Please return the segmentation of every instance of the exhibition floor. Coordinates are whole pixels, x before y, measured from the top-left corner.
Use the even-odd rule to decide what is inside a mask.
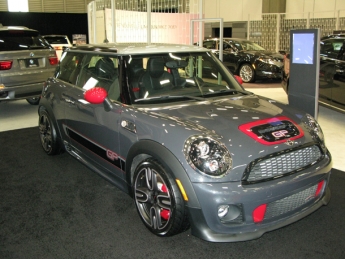
[[[241,259],[302,258],[324,259],[329,258],[345,258],[344,242],[345,222],[343,218],[345,211],[345,191],[345,166],[341,157],[345,144],[339,136],[345,127],[344,122],[345,115],[320,107],[319,121],[325,132],[328,146],[333,154],[334,166],[329,184],[332,196],[329,204],[324,206],[305,218],[283,228],[267,233],[255,240],[233,243],[210,243],[192,236],[190,230],[172,237],[159,238],[146,229],[138,216],[134,202],[131,198],[66,153],[56,156],[47,156],[42,149],[39,141],[37,125],[37,106],[32,106],[23,100],[4,103],[0,103],[0,159],[1,163],[0,178],[0,258],[12,259],[25,258],[45,259],[50,258],[152,258],[237,258]],[[252,92],[286,102],[286,95],[278,88],[250,89]]]

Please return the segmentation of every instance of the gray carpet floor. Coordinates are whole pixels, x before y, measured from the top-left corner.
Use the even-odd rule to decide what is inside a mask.
[[[138,216],[132,199],[105,180],[65,153],[58,156],[48,157],[40,146],[37,127],[1,132],[0,139],[0,258],[8,259],[15,258],[157,258],[265,258],[345,258],[345,173],[337,170],[333,170],[330,183],[332,194],[330,203],[302,220],[283,228],[267,233],[260,238],[252,241],[233,243],[212,243],[201,240],[193,236],[187,231],[179,235],[167,238],[160,238],[153,235],[145,228]]]

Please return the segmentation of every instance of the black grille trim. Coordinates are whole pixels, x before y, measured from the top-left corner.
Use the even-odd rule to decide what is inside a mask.
[[[264,220],[268,220],[272,218],[278,217],[285,214],[295,210],[311,202],[312,202],[320,197],[322,197],[323,193],[319,196],[315,198],[315,193],[318,186],[318,184],[315,185],[310,187],[306,189],[294,194],[279,200],[267,204],[267,209],[265,215]]]
[[[317,143],[313,142],[312,143],[308,143],[298,147],[294,148],[287,149],[282,151],[271,154],[261,158],[259,158],[253,161],[247,166],[242,178],[242,185],[246,185],[253,184],[261,182],[269,181],[275,179],[290,175],[306,169],[310,167],[324,159],[325,155],[322,150]],[[266,177],[262,176],[262,177],[255,180],[252,180],[251,174],[255,167],[255,166],[268,160],[272,160],[282,156],[291,154],[295,152],[301,151],[309,148],[313,148],[319,150],[319,157],[313,161],[295,169],[288,172],[284,172],[280,174],[276,174],[270,177]]]

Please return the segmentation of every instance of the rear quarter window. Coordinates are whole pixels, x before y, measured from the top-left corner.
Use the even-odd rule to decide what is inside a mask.
[[[60,62],[58,67],[56,71],[55,77],[63,81],[68,82],[72,84],[75,84],[80,72],[82,60],[84,56],[84,54],[80,53],[68,52],[63,58]]]

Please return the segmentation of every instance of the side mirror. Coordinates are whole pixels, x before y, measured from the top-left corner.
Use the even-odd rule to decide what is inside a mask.
[[[103,103],[107,96],[107,91],[103,88],[99,87],[95,87],[88,90],[84,93],[84,99],[90,103],[93,104],[98,104]]]

